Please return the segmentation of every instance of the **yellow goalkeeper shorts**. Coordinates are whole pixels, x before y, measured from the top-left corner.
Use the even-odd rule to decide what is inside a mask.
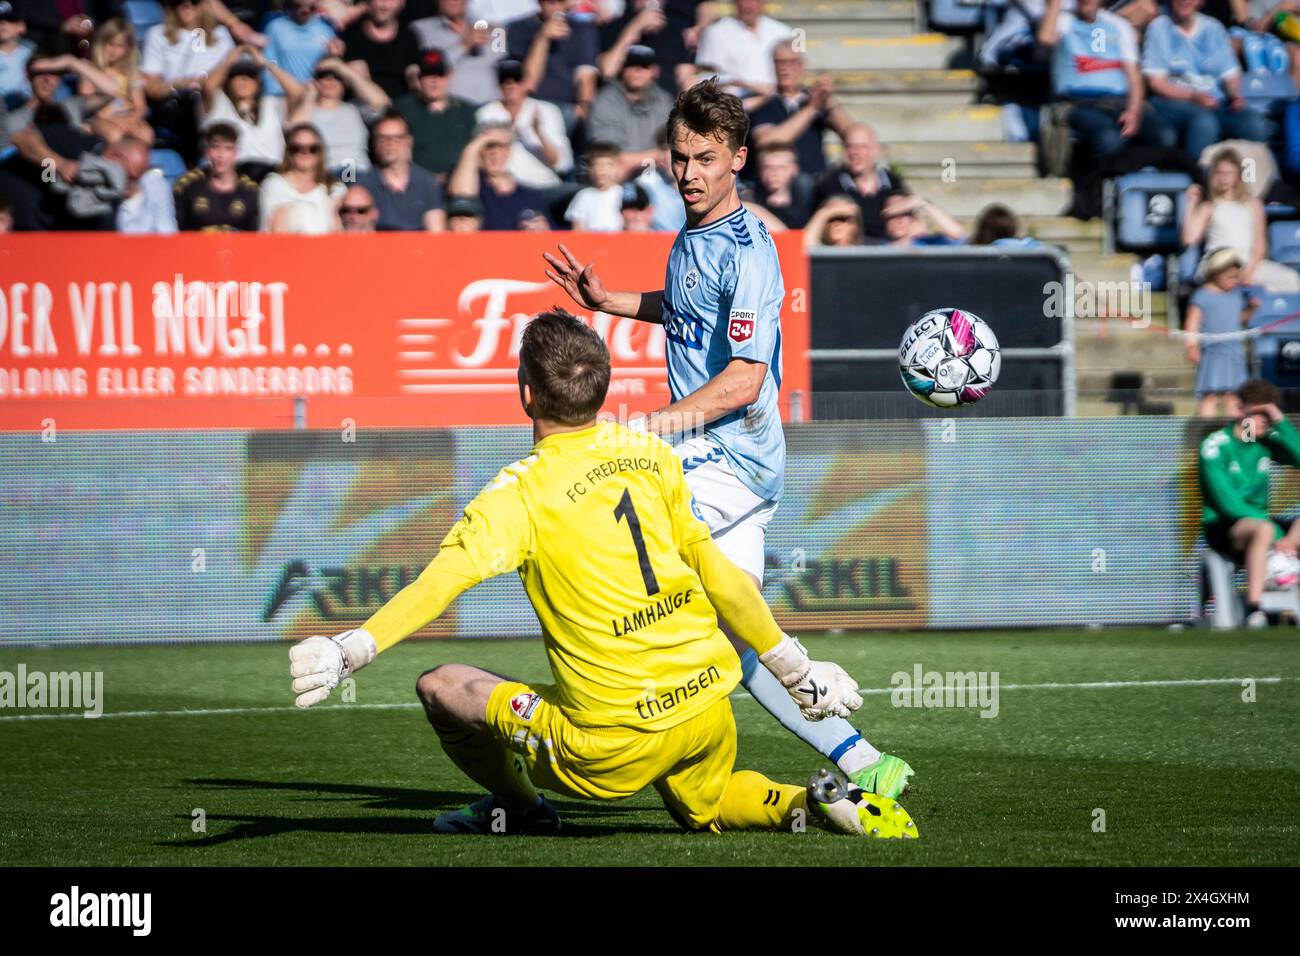
[[[614,800],[630,797],[653,783],[670,812],[684,827],[703,830],[714,823],[722,796],[732,772],[736,751],[736,730],[729,699],[724,696],[698,715],[664,731],[646,732],[624,727],[588,728],[574,725],[554,702],[557,693],[552,685],[504,682],[493,689],[487,707],[487,721],[493,735],[524,760],[531,780],[537,787],[584,798]]]

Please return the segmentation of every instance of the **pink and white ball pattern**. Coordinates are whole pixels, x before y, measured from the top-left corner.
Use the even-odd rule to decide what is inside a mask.
[[[974,403],[986,395],[996,381],[1000,368],[1000,352],[996,337],[986,322],[969,312],[952,307],[929,311],[909,326],[900,346],[899,357],[901,377],[908,390],[920,400],[935,407],[952,407]]]

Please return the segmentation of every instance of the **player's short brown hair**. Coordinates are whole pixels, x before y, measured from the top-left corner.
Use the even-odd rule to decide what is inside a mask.
[[[1267,404],[1281,405],[1281,393],[1278,387],[1271,382],[1261,379],[1251,379],[1244,382],[1237,390],[1237,394],[1243,406]]]
[[[678,123],[684,124],[687,129],[698,134],[725,142],[734,154],[746,143],[749,131],[749,120],[740,98],[725,91],[714,77],[696,84],[678,94],[666,124],[670,142]]]
[[[565,310],[558,307],[535,316],[523,332],[520,353],[520,363],[534,397],[529,412],[532,417],[569,425],[579,425],[593,420],[605,398],[610,380],[610,357],[605,343],[593,329]]]

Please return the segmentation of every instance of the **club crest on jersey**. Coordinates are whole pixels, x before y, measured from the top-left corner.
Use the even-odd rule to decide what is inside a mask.
[[[699,284],[699,274],[693,269],[687,273],[684,279],[684,285],[687,290],[692,290]]]
[[[522,720],[530,720],[532,715],[541,699],[537,693],[523,693],[515,696],[511,699],[510,706],[514,713]]]
[[[733,342],[741,343],[749,340],[753,337],[756,321],[756,310],[750,310],[732,309],[729,315],[728,336]]]

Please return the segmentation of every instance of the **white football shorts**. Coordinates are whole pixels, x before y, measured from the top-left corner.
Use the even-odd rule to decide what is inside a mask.
[[[765,557],[765,530],[776,510],[778,502],[760,497],[747,487],[733,471],[721,448],[708,437],[700,436],[676,445],[674,450],[682,461],[686,481],[693,494],[698,514],[708,526],[717,545],[728,559],[762,583]]]

